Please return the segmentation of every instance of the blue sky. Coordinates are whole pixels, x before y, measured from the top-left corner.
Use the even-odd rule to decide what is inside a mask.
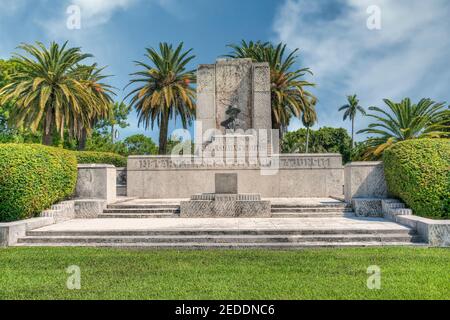
[[[318,85],[313,91],[318,97],[319,126],[336,126],[350,128],[350,123],[342,123],[342,115],[337,112],[338,107],[345,103],[346,95],[356,93],[360,96],[362,106],[382,105],[382,98],[400,99],[407,96],[416,100],[426,96],[441,101],[450,101],[450,69],[448,63],[450,56],[450,1],[442,0],[197,0],[0,0],[0,58],[8,58],[20,42],[48,41],[55,40],[61,42],[68,40],[71,46],[81,46],[84,51],[94,54],[98,64],[108,66],[107,72],[115,76],[110,79],[111,84],[118,88],[118,101],[124,96],[122,89],[128,82],[130,73],[136,70],[132,61],[142,59],[145,47],[156,46],[161,41],[177,43],[182,40],[188,48],[193,48],[197,57],[191,65],[194,70],[199,63],[213,63],[217,57],[228,52],[226,45],[242,40],[285,41],[290,48],[301,48],[300,66],[310,66],[315,76],[308,78]],[[70,30],[66,28],[67,15],[66,10],[72,3],[81,7],[81,30]],[[366,10],[371,4],[380,8],[381,30],[369,30],[365,24],[370,15]],[[134,113],[130,119],[131,126],[121,132],[121,138],[136,133],[144,133],[156,140],[158,130],[146,131],[138,127]],[[367,119],[361,119],[356,128],[363,128],[367,123]],[[292,121],[291,130],[301,127],[298,121]]]

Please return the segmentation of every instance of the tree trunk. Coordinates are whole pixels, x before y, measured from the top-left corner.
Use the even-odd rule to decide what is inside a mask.
[[[43,137],[42,142],[44,145],[51,146],[53,145],[53,136],[54,124],[53,109],[49,109],[51,110],[48,110],[44,120],[43,131]]]
[[[87,132],[86,128],[83,128],[81,134],[79,141],[78,148],[79,151],[84,151],[86,147],[87,136]]]
[[[163,114],[161,116],[160,132],[159,137],[159,154],[162,155],[166,155],[167,153],[167,142],[168,130],[169,114],[168,110],[165,110]]]
[[[283,131],[282,126],[278,123],[276,122],[276,118],[272,111],[272,129],[275,130],[279,130],[279,137],[281,142],[283,138]]]
[[[354,118],[352,118],[352,136],[351,145],[351,149],[355,148],[354,147]]]
[[[309,141],[310,129],[311,128],[307,127],[307,132],[306,147],[306,154],[310,153],[309,152]]]
[[[115,129],[114,124],[110,126],[112,127],[111,131],[111,140],[114,145],[115,139]]]

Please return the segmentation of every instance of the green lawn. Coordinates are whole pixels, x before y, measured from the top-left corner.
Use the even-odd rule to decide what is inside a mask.
[[[149,251],[79,248],[10,248],[0,250],[0,299],[450,299],[450,249],[402,248],[350,249],[336,249],[292,251],[262,251],[258,250],[228,251]],[[71,291],[66,288],[67,277],[66,268],[71,265],[78,265],[81,269],[81,290]],[[367,267],[377,264],[381,269],[381,290],[367,290]]]

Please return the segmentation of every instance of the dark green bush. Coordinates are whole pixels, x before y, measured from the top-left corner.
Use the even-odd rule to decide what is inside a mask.
[[[77,163],[75,155],[71,152],[62,149],[30,144],[0,144],[0,221],[5,222],[20,220],[36,216],[42,211],[49,208],[53,204],[74,194],[77,176]]]
[[[391,193],[395,196],[400,198],[412,209],[416,215],[433,218],[446,219],[450,218],[450,139],[416,139],[397,143],[386,151],[384,155],[385,172],[388,185]]]
[[[75,152],[79,164],[108,164],[113,165],[117,167],[126,167],[127,163],[127,158],[117,154],[111,153],[98,152],[84,151]]]

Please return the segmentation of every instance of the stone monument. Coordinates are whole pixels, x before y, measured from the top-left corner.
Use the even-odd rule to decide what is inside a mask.
[[[220,59],[215,64],[199,66],[197,76],[197,121],[201,122],[203,127],[202,134],[211,129],[221,130],[224,134],[227,129],[241,129],[245,131],[252,129],[263,129],[270,130],[272,125],[271,120],[271,112],[270,103],[271,99],[270,86],[270,69],[268,63],[253,63],[251,59]],[[230,114],[235,117],[234,127],[226,127],[230,120]]]
[[[269,137],[277,135],[270,131],[272,126],[271,113],[270,70],[268,63],[254,63],[249,59],[220,59],[215,64],[199,65],[197,75],[197,123],[202,125],[195,130],[196,149],[192,156],[129,156],[127,168],[127,196],[132,197],[158,199],[173,199],[190,198],[194,195],[210,194],[205,197],[211,197],[216,191],[216,174],[234,174],[237,178],[238,191],[243,194],[260,195],[265,198],[292,197],[326,197],[343,195],[344,171],[341,154],[279,154],[277,146]]]

